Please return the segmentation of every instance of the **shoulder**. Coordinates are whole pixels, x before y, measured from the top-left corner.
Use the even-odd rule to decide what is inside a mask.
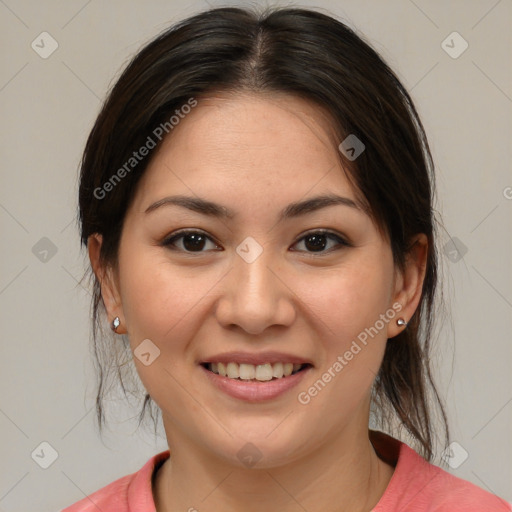
[[[470,482],[449,473],[443,469],[428,462],[406,444],[393,439],[398,450],[398,455],[394,473],[387,488],[373,512],[385,512],[399,510],[406,510],[410,512],[466,512],[470,511],[487,512],[512,512],[512,505],[499,497],[485,490]]]
[[[147,510],[151,510],[151,505],[154,511],[154,504],[152,492],[152,478],[155,467],[170,456],[170,452],[168,450],[150,458],[140,470],[136,472],[122,477],[87,496],[70,506],[60,512],[98,512],[99,509],[103,512],[128,512],[139,508]]]
[[[432,480],[427,483],[424,493],[425,498],[435,512],[471,511],[472,510],[482,512],[508,512],[512,511],[512,506],[504,500],[492,493],[487,491],[468,481],[455,476],[436,466],[429,464],[433,469],[429,474]]]
[[[60,512],[96,512],[99,510],[106,512],[115,511],[121,512],[128,511],[128,490],[130,483],[136,474],[131,474],[123,477],[96,491],[70,506]]]
[[[445,470],[428,462],[407,445],[403,443],[400,455],[403,459],[403,471],[408,471],[411,479],[403,481],[408,483],[409,490],[403,489],[410,501],[410,510],[426,510],[438,512],[474,511],[485,512],[510,512],[512,508],[506,501],[468,481],[450,474]]]

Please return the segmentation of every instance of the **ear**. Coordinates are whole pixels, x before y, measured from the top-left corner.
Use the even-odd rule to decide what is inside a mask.
[[[409,252],[406,258],[405,268],[403,272],[395,271],[395,283],[393,300],[392,304],[400,303],[401,309],[397,313],[395,321],[388,323],[388,338],[392,338],[403,331],[404,327],[397,325],[396,320],[402,318],[407,322],[409,322],[417,308],[421,297],[426,270],[426,266],[428,251],[428,240],[425,234],[421,233],[416,235],[412,238]]]
[[[110,324],[115,317],[119,317],[121,323],[116,332],[118,334],[127,334],[126,326],[119,289],[118,276],[114,269],[110,267],[105,267],[100,260],[100,252],[103,240],[101,235],[96,233],[88,237],[88,249],[89,257],[93,271],[100,284],[102,297]]]

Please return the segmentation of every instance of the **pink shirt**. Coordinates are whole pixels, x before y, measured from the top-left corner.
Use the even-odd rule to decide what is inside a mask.
[[[384,493],[372,512],[506,512],[512,511],[511,504],[469,482],[454,476],[442,469],[427,462],[407,445],[381,432],[371,431],[373,444],[378,454],[396,468]],[[155,468],[170,456],[169,449],[152,457],[139,471],[121,478],[60,512],[137,512],[156,512],[152,491],[152,478]]]

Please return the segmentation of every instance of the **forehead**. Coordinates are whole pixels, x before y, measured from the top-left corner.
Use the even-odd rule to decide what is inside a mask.
[[[327,113],[315,105],[298,97],[282,94],[216,93],[197,100],[198,104],[176,124],[156,153],[139,185],[136,199],[140,208],[164,193],[176,192],[217,198],[221,203],[224,196],[230,196],[234,204],[242,208],[253,195],[258,200],[273,199],[293,200],[317,193],[337,192],[356,200],[355,195],[341,165],[334,131]]]

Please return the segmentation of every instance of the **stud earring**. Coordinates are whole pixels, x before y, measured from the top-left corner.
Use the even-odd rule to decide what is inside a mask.
[[[117,332],[118,327],[119,327],[121,322],[120,321],[119,317],[116,316],[112,322],[111,324],[111,328],[113,332]]]
[[[397,320],[397,324],[400,326],[402,326],[406,327],[408,325],[406,321],[402,318],[400,318]]]

